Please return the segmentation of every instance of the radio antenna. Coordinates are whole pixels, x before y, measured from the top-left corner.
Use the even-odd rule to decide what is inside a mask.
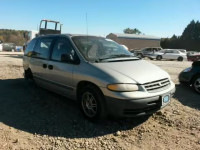
[[[86,48],[88,52],[88,24],[87,11],[86,14],[86,29],[87,41],[87,47]]]
[[[86,14],[86,33],[88,37],[88,23],[87,12]]]

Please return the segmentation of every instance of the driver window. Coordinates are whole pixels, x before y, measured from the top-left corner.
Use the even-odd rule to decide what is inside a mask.
[[[52,54],[51,59],[57,61],[61,61],[61,56],[62,54],[66,54],[70,55],[71,59],[73,60],[75,53],[73,49],[73,48],[68,40],[64,38],[59,38],[56,42],[54,46]]]

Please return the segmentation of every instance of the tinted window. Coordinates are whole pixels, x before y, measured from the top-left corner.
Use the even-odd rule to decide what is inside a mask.
[[[54,46],[51,59],[53,60],[60,61],[61,61],[61,56],[62,54],[66,54],[70,55],[71,59],[72,60],[73,60],[75,53],[72,46],[71,45],[70,41],[65,38],[61,38],[57,40]]]
[[[169,50],[167,51],[164,52],[166,53],[173,53],[173,51]]]
[[[52,38],[41,38],[43,39],[39,39],[38,43],[37,41],[36,47],[34,51],[34,55],[33,56],[38,58],[47,59],[48,59],[50,50],[50,47],[53,40]]]
[[[24,55],[29,56],[31,55],[31,53],[33,50],[36,43],[36,39],[34,39],[30,42],[29,42],[25,51]]]
[[[148,48],[144,51],[151,51],[153,49],[150,48]]]

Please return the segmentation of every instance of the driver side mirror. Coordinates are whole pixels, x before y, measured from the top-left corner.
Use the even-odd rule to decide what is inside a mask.
[[[63,62],[75,64],[79,64],[80,62],[80,60],[78,59],[73,59],[76,57],[74,57],[70,54],[62,54],[61,57],[61,62]]]

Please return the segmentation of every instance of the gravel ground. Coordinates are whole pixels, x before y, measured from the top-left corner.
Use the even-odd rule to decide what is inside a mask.
[[[37,87],[30,81],[25,81],[23,78],[22,57],[22,53],[6,53],[0,52],[0,132],[0,149],[42,149],[76,149],[80,150],[85,149],[120,149],[129,150],[145,149],[150,150],[173,149],[200,150],[200,95],[196,94],[190,87],[179,85],[177,78],[179,72],[192,64],[190,62],[164,61],[149,61],[152,63],[157,65],[167,71],[170,75],[172,79],[176,84],[176,93],[173,98],[170,105],[149,117],[144,117],[119,120],[109,120],[100,122],[95,124],[91,123],[84,119],[75,102],[70,101],[63,97],[48,91]]]

